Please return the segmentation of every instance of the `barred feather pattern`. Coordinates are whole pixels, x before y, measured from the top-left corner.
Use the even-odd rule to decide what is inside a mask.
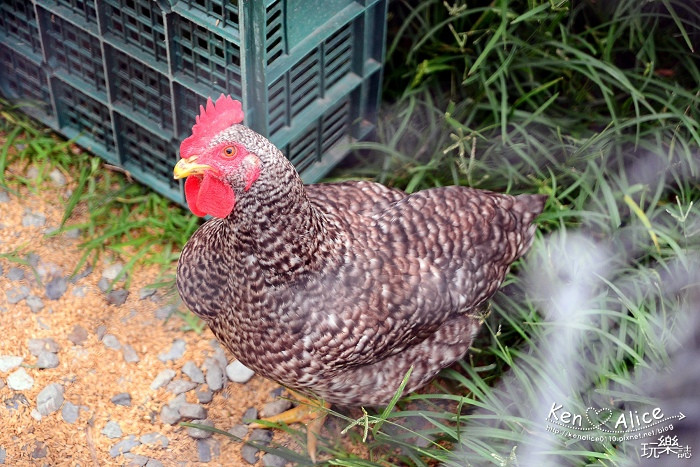
[[[229,180],[236,194],[236,207],[226,219],[211,219],[196,232],[183,249],[177,271],[177,287],[186,305],[207,322],[219,340],[241,361],[256,372],[293,389],[343,406],[380,405],[389,402],[409,368],[414,367],[405,391],[410,392],[427,383],[439,371],[465,355],[479,327],[478,313],[502,283],[509,266],[529,248],[535,234],[534,218],[542,211],[546,197],[535,195],[512,196],[457,186],[430,189],[411,194],[366,181],[304,186],[291,164],[268,140],[242,125],[235,125],[214,137],[212,146],[224,141],[238,142],[262,160],[261,176],[246,193],[239,180]]]

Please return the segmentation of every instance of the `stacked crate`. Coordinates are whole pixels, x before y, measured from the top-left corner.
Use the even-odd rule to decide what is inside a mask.
[[[343,157],[349,142],[363,138],[373,129],[379,99],[385,30],[386,0],[34,0],[3,0],[0,4],[0,94],[22,104],[23,110],[111,163],[125,168],[137,179],[178,202],[184,202],[182,181],[172,179],[172,168],[177,161],[180,141],[188,135],[200,105],[224,92],[243,102],[247,125],[266,136],[286,154],[308,183],[319,179]]]

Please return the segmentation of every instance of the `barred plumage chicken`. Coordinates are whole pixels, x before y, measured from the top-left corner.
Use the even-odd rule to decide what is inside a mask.
[[[377,405],[388,403],[410,367],[414,367],[404,392],[416,390],[466,353],[479,326],[478,313],[502,283],[509,266],[529,248],[536,230],[532,220],[542,211],[546,198],[541,195],[513,196],[457,186],[430,189],[410,194],[372,182],[362,181],[305,186],[289,161],[269,140],[242,125],[241,104],[223,95],[214,103],[209,99],[190,135],[181,145],[181,158],[174,170],[176,179],[186,177],[185,190],[188,206],[197,215],[214,216],[195,233],[182,251],[177,272],[177,287],[186,305],[209,324],[215,335],[241,362],[261,375],[299,392],[344,406]]]

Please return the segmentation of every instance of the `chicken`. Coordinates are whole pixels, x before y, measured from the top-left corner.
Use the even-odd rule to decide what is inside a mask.
[[[513,196],[457,186],[434,188],[410,194],[372,182],[360,181],[305,186],[288,159],[267,139],[241,124],[243,117],[240,103],[223,94],[214,104],[210,98],[188,137],[181,143],[181,159],[174,168],[174,178],[185,178],[186,200],[193,214],[214,216],[193,235],[181,253],[177,273],[177,286],[184,303],[207,323],[217,337],[245,366],[299,393],[344,406],[370,406],[387,404],[411,367],[406,394],[428,383],[438,372],[464,356],[480,326],[479,313],[502,282],[510,265],[529,248],[535,233],[534,218],[543,210],[545,195]]]

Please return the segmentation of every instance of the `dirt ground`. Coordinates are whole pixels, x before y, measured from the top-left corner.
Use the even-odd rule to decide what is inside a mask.
[[[79,240],[64,234],[48,238],[44,233],[60,224],[67,187],[42,187],[39,195],[22,188],[18,194],[8,193],[10,200],[0,204],[0,265],[4,271],[0,278],[0,317],[1,323],[0,356],[19,356],[23,358],[21,366],[33,380],[31,388],[19,391],[10,389],[7,379],[12,371],[0,372],[0,459],[7,465],[127,465],[132,461],[122,455],[113,458],[109,452],[115,444],[131,435],[137,437],[157,431],[168,439],[167,447],[155,443],[136,446],[129,452],[159,461],[164,465],[196,465],[200,463],[197,442],[184,427],[163,423],[160,417],[161,407],[175,396],[164,388],[152,390],[150,384],[161,371],[170,368],[176,372],[175,378],[189,379],[181,371],[182,365],[190,359],[201,369],[205,359],[214,353],[213,334],[207,329],[201,334],[182,331],[183,321],[177,316],[165,321],[156,317],[156,310],[168,304],[169,298],[160,291],[150,298],[140,298],[139,289],[156,279],[158,271],[153,267],[136,267],[126,302],[119,306],[109,304],[97,284],[110,259],[103,258],[90,274],[74,282],[68,281],[67,289],[58,300],[46,298],[46,282],[54,275],[68,276],[80,259]],[[270,392],[278,386],[255,375],[247,384],[229,383],[205,406],[215,427],[226,430],[240,423],[243,412],[249,407],[260,408],[272,399]],[[37,411],[37,395],[52,382],[64,386],[64,400],[80,407],[78,418],[73,424],[65,421],[61,409],[42,417]],[[241,443],[215,433],[208,441],[213,459],[206,465],[249,465],[240,458]],[[36,357],[29,352],[28,341],[33,338],[53,338],[58,345],[58,367],[39,370]],[[24,300],[11,305],[6,292],[24,285],[45,304],[36,314]],[[121,345],[129,344],[140,358],[136,364],[125,361],[122,351],[109,348],[100,338],[107,334],[115,335]],[[182,358],[164,363],[157,357],[170,349],[175,339],[186,341],[186,350]],[[23,226],[23,218],[29,213],[40,213],[46,217],[45,226]],[[111,440],[101,432],[109,421],[118,422],[123,435]],[[79,345],[67,338],[77,324],[87,331],[87,339]],[[33,269],[16,261],[32,253],[39,256],[39,264]],[[131,394],[131,406],[118,405],[110,400],[118,393]],[[26,272],[22,280],[10,280],[6,275],[15,266]],[[187,402],[196,403],[195,391],[186,392]],[[285,444],[285,438],[277,431],[273,441]],[[41,273],[38,281],[34,271]]]

